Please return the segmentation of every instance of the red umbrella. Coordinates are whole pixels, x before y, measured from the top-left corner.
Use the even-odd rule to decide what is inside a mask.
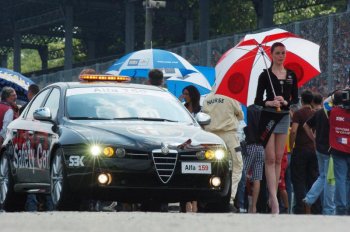
[[[272,30],[255,34],[249,34],[244,37],[242,41],[225,53],[220,59],[215,67],[216,75],[216,82],[213,88],[216,93],[228,96],[233,98],[245,105],[253,104],[255,98],[257,85],[259,76],[262,71],[270,66],[271,60],[270,48],[274,42],[281,42],[285,45],[287,52],[285,63],[285,67],[294,71],[298,80],[298,88],[320,73],[319,60],[319,45],[304,39],[290,32],[280,29],[274,29]]]

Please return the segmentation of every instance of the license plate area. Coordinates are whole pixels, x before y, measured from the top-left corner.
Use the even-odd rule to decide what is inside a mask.
[[[211,174],[212,172],[211,167],[211,163],[203,162],[182,162],[181,165],[181,173],[186,174]]]

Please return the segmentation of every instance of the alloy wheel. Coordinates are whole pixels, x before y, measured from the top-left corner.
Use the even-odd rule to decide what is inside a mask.
[[[1,158],[0,163],[0,204],[2,204],[5,202],[7,193],[8,193],[9,181],[9,175],[8,160],[6,156],[4,154]]]
[[[52,165],[51,172],[51,192],[52,200],[55,205],[57,205],[61,198],[62,191],[63,185],[63,170],[62,157],[58,152],[57,154],[54,158]]]

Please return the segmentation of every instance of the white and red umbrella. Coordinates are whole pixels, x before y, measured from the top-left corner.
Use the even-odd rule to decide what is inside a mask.
[[[319,45],[307,40],[287,31],[280,29],[275,29],[255,34],[248,34],[237,45],[226,52],[220,59],[215,67],[216,75],[216,81],[213,89],[217,94],[221,94],[235,99],[245,105],[253,104],[255,98],[259,74],[265,69],[269,68],[271,63],[271,58],[270,49],[273,43],[280,42],[285,45],[287,52],[286,59],[284,64],[286,68],[294,71],[298,80],[298,88],[320,73],[319,58]]]

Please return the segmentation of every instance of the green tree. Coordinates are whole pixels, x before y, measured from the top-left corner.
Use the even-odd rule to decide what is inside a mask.
[[[31,49],[22,49],[21,52],[21,73],[31,72],[32,71],[41,69],[41,62],[40,57],[37,50]],[[12,52],[8,54],[8,67],[9,69],[13,69],[13,58],[14,60],[13,52]]]
[[[274,23],[277,24],[283,24],[288,23],[294,21],[304,20],[306,19],[329,14],[334,13],[345,11],[347,6],[347,0],[275,0],[275,4]]]

